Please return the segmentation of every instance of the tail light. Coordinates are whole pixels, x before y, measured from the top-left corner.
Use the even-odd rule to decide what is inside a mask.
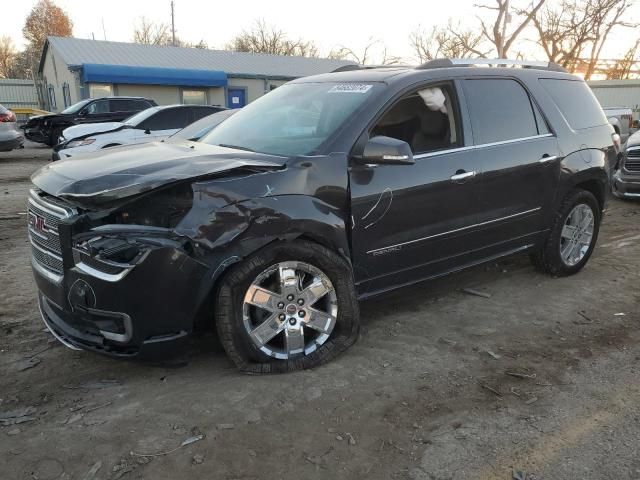
[[[0,113],[0,122],[16,122],[16,118],[15,114],[11,111],[7,111],[6,113]]]
[[[620,153],[621,151],[621,139],[619,134],[615,133],[614,132],[611,136],[616,153]]]

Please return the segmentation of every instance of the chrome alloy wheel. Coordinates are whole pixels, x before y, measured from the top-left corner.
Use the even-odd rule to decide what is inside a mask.
[[[595,223],[594,215],[592,210],[587,204],[577,204],[571,211],[567,217],[560,236],[560,253],[563,263],[570,267],[574,266],[580,262],[586,255],[592,243]]]
[[[277,263],[259,274],[249,287],[244,297],[243,308],[243,318],[244,326],[253,344],[264,353],[274,358],[286,360],[302,354],[309,355],[327,341],[335,326],[338,308],[336,292],[330,280],[321,270],[307,263],[295,261]]]

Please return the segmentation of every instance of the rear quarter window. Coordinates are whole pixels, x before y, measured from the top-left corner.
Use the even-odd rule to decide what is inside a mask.
[[[579,80],[557,79],[540,79],[541,84],[551,97],[572,129],[577,130],[604,125],[608,123],[607,119],[601,107],[592,91],[584,81]]]

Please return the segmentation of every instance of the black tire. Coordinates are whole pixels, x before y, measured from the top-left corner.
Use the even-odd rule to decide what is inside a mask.
[[[50,136],[46,144],[47,145],[51,147],[52,147],[58,144],[58,140],[64,128],[60,127],[57,127],[52,129]]]
[[[228,356],[240,370],[250,373],[279,373],[315,367],[327,362],[352,345],[357,339],[359,331],[359,309],[350,266],[345,260],[331,250],[312,242],[304,241],[276,243],[265,248],[231,268],[222,279],[216,295],[215,314],[216,326],[220,340]],[[260,273],[278,262],[294,261],[305,262],[319,269],[329,278],[336,292],[338,311],[335,326],[328,339],[316,350],[307,355],[301,354],[293,358],[285,360],[276,359],[264,353],[251,341],[243,323],[242,308],[245,292]]]
[[[565,276],[572,275],[580,271],[587,263],[593,251],[597,241],[601,219],[601,209],[599,203],[593,194],[589,191],[576,189],[571,191],[566,195],[554,217],[551,229],[541,249],[530,256],[532,263],[539,271],[556,276]],[[570,212],[579,204],[586,204],[591,210],[594,217],[594,225],[591,243],[583,258],[573,266],[569,266],[562,260],[560,252],[561,233]]]

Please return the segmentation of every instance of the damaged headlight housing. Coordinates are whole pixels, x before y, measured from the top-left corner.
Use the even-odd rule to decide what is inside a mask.
[[[85,138],[87,139],[79,140],[74,140],[69,142],[66,146],[66,148],[71,148],[93,144],[96,140],[95,138]]]
[[[126,237],[96,236],[85,240],[76,242],[73,249],[74,262],[80,270],[108,281],[116,281],[121,279],[136,265],[142,262],[152,247],[136,239]]]

